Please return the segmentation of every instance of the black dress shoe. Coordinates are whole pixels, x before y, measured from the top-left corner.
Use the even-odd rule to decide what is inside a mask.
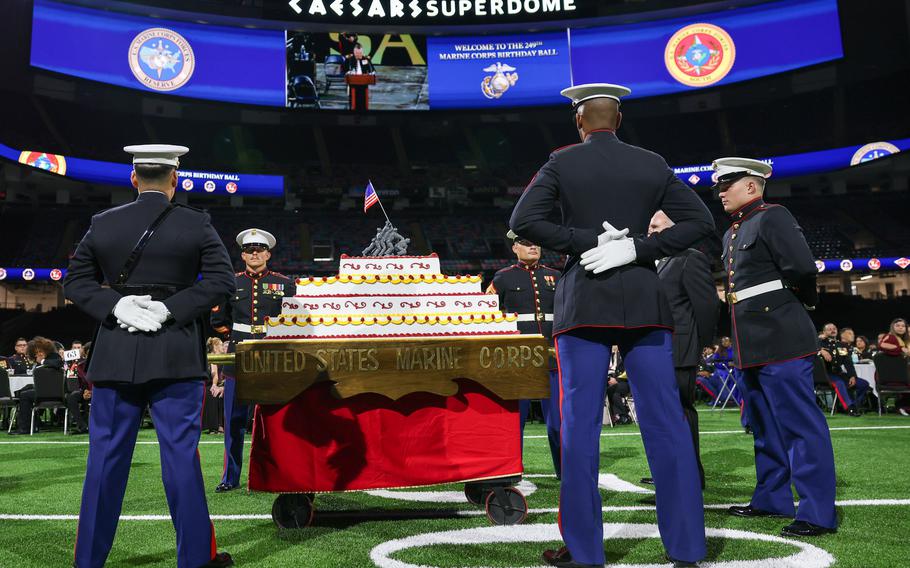
[[[752,434],[753,432],[750,426],[748,425],[747,424],[744,428],[744,432],[747,434]]]
[[[749,518],[763,517],[782,518],[791,518],[790,516],[754,508],[751,506],[732,506],[728,509],[728,513],[734,516]]]
[[[231,491],[238,488],[238,486],[227,483],[221,483],[215,488],[215,492],[219,493]]]
[[[562,547],[557,550],[545,550],[542,556],[543,560],[547,565],[562,568],[604,568],[604,564],[584,564],[573,561],[571,555],[566,547]]]
[[[226,552],[218,552],[215,556],[211,561],[201,567],[202,568],[219,568],[233,566],[234,562],[230,554]]]
[[[696,562],[683,561],[674,559],[668,555],[666,555],[666,559],[672,564],[674,568],[698,568],[698,563]]]
[[[650,485],[654,485],[654,481],[653,478],[649,477],[644,477],[640,479],[640,483],[643,484]]]
[[[850,408],[849,406],[848,412],[849,416],[854,417],[858,417],[862,416],[862,412],[859,411],[855,406],[851,406]]]
[[[27,431],[23,431],[13,430],[8,432],[8,435],[27,435],[30,433]]]
[[[619,418],[617,422],[618,425],[629,425],[633,424],[633,419],[629,416],[624,416]]]
[[[781,536],[804,537],[811,537],[836,533],[837,529],[828,528],[812,524],[805,521],[795,521],[792,523],[784,527],[781,532]]]

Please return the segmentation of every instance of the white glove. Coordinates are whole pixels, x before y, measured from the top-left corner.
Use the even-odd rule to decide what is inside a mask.
[[[588,271],[592,271],[597,275],[607,270],[626,265],[636,260],[636,254],[634,242],[631,238],[623,237],[615,240],[610,240],[584,252],[581,257],[581,265]]]
[[[165,304],[159,301],[153,301],[144,299],[147,297],[143,297],[137,300],[138,305],[147,309],[152,313],[159,323],[163,325],[171,315]]]
[[[139,305],[138,301],[148,302],[151,300],[151,296],[134,296],[125,296],[118,301],[114,308],[113,313],[121,327],[128,329],[132,334],[138,331],[149,332],[153,332],[159,330],[162,324],[158,320],[157,316],[148,309]]]
[[[620,239],[627,236],[629,229],[618,230],[609,223],[610,222],[605,221],[602,226],[606,231],[598,236],[598,246],[612,240]]]

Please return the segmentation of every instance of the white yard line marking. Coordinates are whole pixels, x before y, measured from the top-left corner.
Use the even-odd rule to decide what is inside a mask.
[[[829,431],[849,431],[872,430],[901,430],[910,429],[910,425],[906,426],[870,426],[848,427],[830,427]],[[746,435],[741,428],[736,430],[712,431],[700,431],[699,435],[716,435],[737,434]],[[634,431],[632,432],[603,432],[600,437],[614,437],[635,436],[640,437],[640,432]],[[523,437],[526,439],[546,439],[547,435],[531,435]]]
[[[78,520],[78,515],[46,515],[24,514],[0,514],[0,521],[73,521]],[[836,501],[835,505],[840,507],[867,506],[910,506],[910,499],[868,499],[864,500],[848,500]],[[237,514],[233,515],[211,515],[211,519],[227,521],[263,520],[271,520],[271,515],[263,514]],[[655,511],[655,505],[635,505],[633,506],[606,506],[602,508],[603,512],[626,512]],[[126,521],[171,521],[171,517],[167,515],[122,515],[119,520]],[[724,510],[732,506],[741,506],[746,503],[731,503],[729,504],[710,504],[704,506],[706,510]],[[487,514],[482,510],[461,510],[453,512],[459,516],[481,516]],[[362,512],[353,510],[343,512],[339,511],[329,512],[333,517],[346,516],[356,517]],[[529,509],[528,514],[550,514],[558,512],[558,508]],[[390,515],[400,515],[401,511],[389,510]],[[319,511],[317,505],[317,516]]]
[[[67,445],[86,446],[90,443],[88,439],[78,440],[79,441],[57,440],[0,440],[0,446],[7,445]],[[830,431],[892,430],[908,430],[910,426],[892,425],[888,426],[869,426],[847,427],[830,427]],[[710,431],[701,431],[699,435],[710,435],[745,434],[741,428],[736,430]],[[631,436],[640,437],[640,432],[634,431],[632,432],[603,432],[600,437],[618,437]],[[199,442],[199,445],[212,445],[223,446],[224,442],[220,440],[204,440]],[[158,445],[158,441],[137,441],[135,445]],[[524,439],[546,439],[547,435],[527,435]]]
[[[437,545],[447,545],[451,546],[508,543],[542,543],[562,540],[557,524],[530,524],[462,529],[419,534],[388,541],[378,545],[371,550],[370,557],[374,564],[381,568],[434,568],[430,566],[413,564],[393,558],[395,554],[405,550]],[[708,528],[705,535],[712,537],[787,544],[797,549],[796,553],[784,557],[750,560],[736,560],[721,562],[702,562],[703,567],[756,568],[826,568],[836,561],[831,554],[809,543],[755,532],[728,529]],[[604,523],[603,528],[604,539],[636,539],[659,538],[658,526],[653,524],[624,524]],[[662,568],[667,566],[666,562],[658,564],[610,564],[614,568]]]

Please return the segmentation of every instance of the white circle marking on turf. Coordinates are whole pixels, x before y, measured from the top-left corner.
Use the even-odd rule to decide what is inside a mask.
[[[498,526],[425,533],[385,542],[373,548],[370,553],[371,560],[380,568],[436,568],[431,566],[413,564],[390,558],[394,554],[403,550],[443,544],[448,545],[466,545],[507,543],[556,542],[562,540],[557,524],[533,524],[526,525]],[[704,562],[700,564],[704,568],[827,568],[835,562],[833,556],[824,550],[805,542],[785,539],[781,537],[747,531],[713,528],[706,528],[706,536],[742,540],[751,540],[787,544],[800,549],[795,554],[785,557],[751,560],[737,560],[721,562]],[[604,539],[630,539],[659,538],[658,526],[653,524],[626,524],[604,523]],[[651,568],[666,567],[666,563],[654,564],[632,564],[610,565],[614,568]]]
[[[468,503],[467,499],[463,491],[409,491],[387,490],[373,490],[364,492],[370,495],[383,498],[415,502],[442,503]],[[537,491],[537,486],[533,483],[522,479],[515,487],[522,492],[526,498]]]

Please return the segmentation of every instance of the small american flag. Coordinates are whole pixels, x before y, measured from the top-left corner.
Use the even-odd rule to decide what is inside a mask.
[[[379,199],[371,182],[371,180],[365,190],[364,203],[364,213],[372,206],[379,202]]]

